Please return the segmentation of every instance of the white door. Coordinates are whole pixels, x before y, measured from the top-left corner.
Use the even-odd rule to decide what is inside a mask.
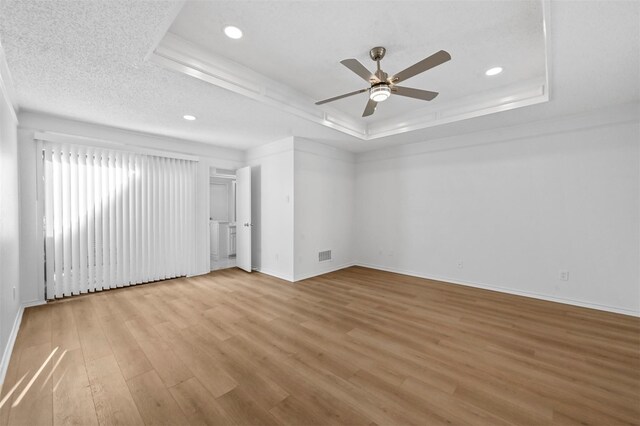
[[[251,167],[245,167],[237,170],[236,175],[236,215],[236,266],[250,273],[252,268],[251,251],[252,230],[251,215]]]

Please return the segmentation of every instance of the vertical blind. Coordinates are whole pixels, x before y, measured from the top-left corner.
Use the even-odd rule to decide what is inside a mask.
[[[193,274],[195,252],[195,205],[197,162],[105,149],[46,142],[43,146],[44,162],[46,290],[49,299]]]

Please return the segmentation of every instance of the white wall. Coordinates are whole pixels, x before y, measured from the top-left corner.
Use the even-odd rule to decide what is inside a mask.
[[[267,274],[291,281],[294,281],[294,251],[293,247],[294,233],[294,165],[293,137],[280,140],[246,151],[246,164],[252,167],[252,260],[253,268]]]
[[[93,138],[121,143],[142,148],[194,155],[199,157],[196,209],[198,213],[197,224],[198,233],[197,246],[197,274],[204,274],[210,272],[209,257],[209,183],[210,167],[217,167],[234,169],[242,165],[244,154],[240,151],[216,147],[212,145],[166,138],[160,136],[127,131],[100,125],[91,124],[33,112],[21,112],[19,132],[20,189],[21,222],[20,227],[21,239],[20,256],[22,260],[21,277],[21,299],[23,303],[31,303],[44,300],[43,252],[41,238],[41,212],[37,210],[36,175],[37,152],[33,134],[37,131],[46,131]]]
[[[296,281],[353,265],[353,231],[355,164],[355,156],[351,153],[301,138],[294,138],[295,156],[294,160],[295,168],[294,182],[295,190],[295,216],[294,221],[295,277]],[[318,251],[332,250],[332,261],[318,262]]]
[[[253,224],[252,255],[254,269],[290,281],[296,281],[345,267],[353,264],[352,250],[353,198],[355,171],[355,158],[353,154],[309,140],[295,137],[289,137],[247,151],[247,164],[252,166],[252,220]],[[333,258],[331,262],[318,263],[318,251],[332,249]]]
[[[20,263],[19,252],[20,248],[19,233],[20,218],[19,211],[18,153],[16,129],[18,123],[11,100],[10,90],[11,84],[10,77],[4,61],[4,53],[0,45],[0,357],[0,383],[4,381],[4,376],[7,367],[20,318],[20,290],[19,286],[20,272]]]
[[[637,104],[600,111],[587,115],[411,145],[362,154],[358,158],[356,185],[356,219],[358,264],[409,274],[638,315],[640,311],[640,192],[639,109]],[[569,270],[569,281],[560,281],[560,270]]]

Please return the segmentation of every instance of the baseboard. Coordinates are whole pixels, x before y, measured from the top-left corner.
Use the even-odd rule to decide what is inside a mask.
[[[285,276],[279,273],[274,272],[266,269],[253,269],[257,272],[263,273],[278,278],[291,282],[296,282],[318,276],[322,275],[342,269],[350,267],[356,264],[352,262],[348,262],[350,263],[341,264],[338,266],[332,267],[329,269],[321,272],[315,273],[304,274],[299,276],[295,276],[292,278],[289,276]]]
[[[259,269],[254,269],[255,272],[257,272],[272,276],[289,282],[294,282],[291,276],[286,276],[278,272],[273,271],[266,269],[261,269],[263,268]]]
[[[41,305],[46,303],[46,301],[38,300],[22,303],[21,304],[16,315],[12,329],[4,351],[0,365],[0,385],[3,384],[13,350],[17,336],[20,327],[23,314],[25,309],[29,307]]]
[[[0,384],[4,383],[4,380],[8,367],[13,349],[18,332],[21,322],[22,316],[24,311],[24,307],[20,306],[16,315],[12,329],[7,342],[0,366]]]
[[[561,298],[537,293],[511,289],[477,282],[463,281],[446,277],[434,275],[428,275],[411,271],[403,270],[360,262],[356,262],[355,266],[360,266],[390,272],[453,284],[489,290],[548,301],[598,310],[603,311],[631,316],[640,317],[640,312],[621,308],[564,298]]]
[[[341,264],[337,266],[333,266],[326,270],[316,273],[311,273],[299,275],[294,277],[294,282],[296,282],[304,280],[329,273],[333,272],[350,267],[356,264],[353,262],[349,262],[347,263]]]
[[[22,308],[26,308],[43,305],[47,303],[45,300],[32,300],[34,301],[24,302],[21,305]]]

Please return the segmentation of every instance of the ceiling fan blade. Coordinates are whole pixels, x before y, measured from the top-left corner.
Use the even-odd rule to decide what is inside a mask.
[[[368,88],[364,88],[366,89],[359,90],[345,94],[334,97],[320,101],[319,101],[314,104],[319,105],[320,105],[337,100],[351,96],[361,93],[362,93],[369,90]]]
[[[434,99],[440,93],[418,89],[398,86],[395,86],[391,89],[393,93],[398,95],[417,99],[421,100],[430,101]]]
[[[372,115],[374,113],[377,106],[377,102],[373,101],[374,100],[369,99],[367,103],[364,111],[362,117],[364,117]]]
[[[416,75],[449,61],[451,57],[449,53],[443,50],[438,52],[407,68],[391,77],[390,82],[397,83],[408,79]]]
[[[355,59],[346,59],[341,61],[341,64],[348,68],[363,79],[368,82],[373,82],[371,81],[379,82],[379,79],[373,74],[363,65],[359,61]]]

